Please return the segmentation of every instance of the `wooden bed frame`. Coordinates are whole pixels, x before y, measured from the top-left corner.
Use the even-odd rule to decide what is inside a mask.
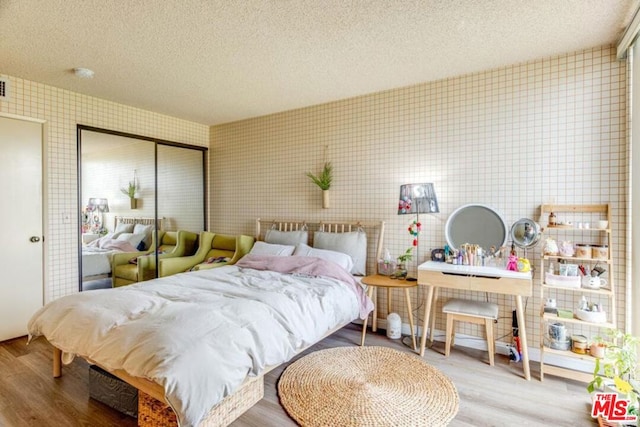
[[[156,225],[157,230],[163,230],[165,218],[163,217],[156,218],[152,217],[136,217],[114,216],[114,231],[119,223],[126,224]]]
[[[311,223],[307,221],[271,221],[256,219],[256,236],[257,240],[263,240],[264,232],[270,228],[282,231],[295,231],[305,229],[309,230],[309,240],[311,244],[314,231],[319,231],[339,233],[361,230],[373,230],[373,234],[367,233],[367,274],[374,274],[382,250],[384,231],[384,222],[330,221]],[[148,379],[132,376],[123,370],[109,370],[92,360],[85,358],[90,364],[94,364],[109,372],[120,379],[138,389],[138,425],[147,427],[154,426],[177,426],[176,415],[165,400],[163,387],[157,383]],[[247,377],[242,385],[233,393],[214,406],[199,426],[201,427],[226,426],[232,422],[264,397],[264,375],[280,365],[267,366],[260,376],[254,377]],[[53,353],[53,375],[56,379],[62,375],[62,351],[54,346]],[[337,326],[323,335],[319,341],[329,336],[349,323],[348,322]],[[315,344],[310,344],[295,354],[299,354]],[[371,235],[378,233],[374,240]]]

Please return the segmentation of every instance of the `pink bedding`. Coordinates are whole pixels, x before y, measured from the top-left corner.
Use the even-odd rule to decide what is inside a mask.
[[[267,270],[289,274],[296,274],[314,277],[327,277],[339,280],[347,284],[351,290],[355,293],[359,303],[359,315],[362,320],[373,310],[374,306],[371,300],[365,293],[361,286],[350,273],[343,269],[335,263],[316,257],[288,256],[258,255],[248,254],[237,262],[236,266],[242,268],[249,268],[257,270]]]

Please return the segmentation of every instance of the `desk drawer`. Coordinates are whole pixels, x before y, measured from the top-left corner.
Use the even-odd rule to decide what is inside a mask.
[[[470,278],[469,282],[471,290],[478,291],[493,292],[505,294],[510,294],[524,296],[532,296],[532,281],[520,279],[504,277],[499,278],[475,276]]]
[[[418,276],[418,282],[421,284],[454,289],[468,290],[470,289],[469,276],[466,275],[450,274],[434,271],[419,271]]]
[[[533,292],[532,281],[528,279],[522,279],[507,277],[488,277],[446,273],[438,271],[430,271],[420,270],[418,274],[418,282],[423,285],[427,285],[451,289],[479,291],[482,292],[491,292],[512,295],[531,296]]]

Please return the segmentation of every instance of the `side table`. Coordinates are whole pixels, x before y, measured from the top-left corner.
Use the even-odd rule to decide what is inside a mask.
[[[372,323],[372,331],[376,331],[377,317],[377,292],[375,292],[378,287],[387,288],[387,314],[389,314],[391,309],[391,289],[395,288],[400,289],[404,289],[405,296],[408,312],[412,341],[414,351],[417,351],[416,339],[414,332],[414,324],[409,290],[418,286],[418,281],[409,281],[402,279],[391,279],[390,276],[376,274],[363,277],[361,282],[368,287],[367,293],[374,303],[374,307]],[[364,345],[368,320],[368,316],[364,320],[362,334],[361,345]]]

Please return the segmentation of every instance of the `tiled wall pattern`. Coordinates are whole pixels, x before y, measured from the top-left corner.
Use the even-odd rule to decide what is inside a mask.
[[[80,124],[201,146],[209,146],[209,126],[199,124],[79,94],[15,77],[0,74],[9,79],[12,92],[8,101],[0,101],[0,112],[46,120],[45,128],[47,133],[45,148],[47,174],[46,238],[45,300],[49,300],[78,291],[78,256],[77,191],[77,162],[76,125]],[[72,223],[62,223],[63,213],[71,213]]]
[[[162,145],[158,145],[158,209],[159,215],[165,217],[166,230],[185,230],[198,233],[205,229],[204,206],[206,202],[204,197],[203,162],[203,153],[198,150]]]
[[[396,257],[412,243],[406,228],[414,218],[396,215],[400,184],[434,182],[441,213],[421,216],[422,227],[420,261],[424,261],[430,249],[445,245],[444,228],[449,213],[465,203],[484,203],[498,210],[509,225],[523,217],[539,220],[541,203],[575,204],[611,203],[612,210],[619,327],[624,327],[625,245],[627,187],[626,106],[626,64],[616,60],[613,47],[602,47],[497,69],[213,127],[211,131],[210,228],[218,232],[251,233],[255,218],[386,220],[386,246]],[[324,161],[333,162],[336,180],[331,190],[332,208],[321,208],[321,192],[305,175],[307,171],[318,173]],[[535,279],[534,296],[526,300],[526,320],[532,348],[539,342],[539,278]],[[510,342],[512,299],[502,296],[488,295],[501,306],[497,336]],[[559,306],[574,307],[581,294],[559,295]],[[405,324],[408,319],[400,295],[394,298],[394,309],[402,314]],[[536,266],[540,266],[540,245],[528,254]],[[483,336],[477,329],[467,325],[459,327],[461,333]],[[461,296],[484,299],[486,295],[456,293]],[[441,319],[436,328],[444,329]],[[597,331],[583,331],[590,336]]]

